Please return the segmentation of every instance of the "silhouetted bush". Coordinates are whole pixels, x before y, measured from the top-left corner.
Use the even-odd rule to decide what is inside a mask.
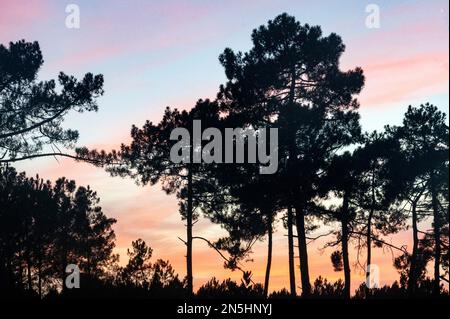
[[[240,285],[230,279],[227,279],[220,282],[214,277],[198,289],[196,297],[201,298],[263,298],[263,289],[262,285],[258,284],[252,284],[248,285],[243,282],[242,281]]]

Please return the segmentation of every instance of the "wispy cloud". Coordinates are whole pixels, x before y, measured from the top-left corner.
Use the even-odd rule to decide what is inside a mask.
[[[364,90],[360,96],[360,100],[363,107],[372,107],[399,102],[404,102],[409,99],[428,96],[439,93],[448,92],[449,73],[448,75],[449,64],[448,55],[443,52],[433,52],[435,53],[419,54],[400,59],[395,59],[385,58],[380,61],[370,61],[363,66],[366,77],[366,82]]]

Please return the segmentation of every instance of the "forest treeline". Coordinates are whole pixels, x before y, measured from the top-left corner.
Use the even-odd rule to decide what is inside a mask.
[[[59,147],[75,147],[78,131],[62,128],[63,117],[70,111],[97,111],[97,98],[103,94],[103,76],[88,73],[81,81],[61,72],[57,81],[37,81],[36,77],[43,60],[38,44],[21,41],[0,46],[0,146],[1,155],[0,210],[0,283],[3,291],[40,296],[73,295],[203,297],[269,297],[274,225],[282,219],[288,244],[286,260],[289,266],[288,289],[272,293],[271,297],[317,297],[360,298],[436,296],[449,293],[443,288],[449,279],[449,203],[448,196],[449,134],[446,114],[429,103],[407,109],[401,125],[384,127],[381,132],[362,132],[356,96],[363,88],[365,79],[362,68],[340,71],[339,60],[345,49],[342,39],[334,33],[324,37],[319,26],[303,25],[287,14],[282,14],[252,32],[252,49],[245,53],[226,48],[219,58],[227,78],[214,100],[201,100],[190,110],[166,109],[159,123],[147,122],[141,127],[131,127],[131,142],[112,152],[78,147],[73,155],[61,152]],[[113,176],[130,177],[142,186],[160,184],[167,193],[176,194],[182,221],[186,227],[186,233],[181,240],[186,247],[186,278],[180,279],[167,260],[151,261],[152,250],[141,238],[133,242],[125,266],[118,266],[118,256],[113,253],[115,238],[112,226],[117,221],[106,217],[99,205],[98,195],[88,187],[77,187],[74,181],[61,178],[53,183],[17,173],[11,165],[18,161],[43,156],[64,156],[102,167]],[[221,132],[228,128],[262,128],[278,128],[278,171],[274,174],[260,174],[259,164],[250,162],[226,164],[220,146],[226,141],[202,140],[206,154],[219,160],[208,163],[173,162],[170,155],[172,146],[171,133],[177,127],[187,128],[193,134],[193,120],[201,120],[203,128],[212,127]],[[243,273],[241,282],[211,280],[194,292],[193,241],[206,241],[212,250],[223,258],[225,267]],[[352,271],[366,270],[371,281],[372,250],[381,248],[391,249],[395,257],[392,265],[399,271],[399,280],[390,286],[372,288],[362,285],[351,291]],[[308,243],[326,236],[333,268],[343,273],[343,279],[331,284],[324,278],[310,279]],[[247,258],[251,258],[253,244],[263,240],[267,245],[267,261],[264,283],[254,283]],[[195,232],[195,221],[204,217],[226,230],[227,236],[217,239],[206,238]],[[65,266],[72,263],[80,267],[86,288],[67,290],[63,284]],[[412,247],[391,244],[390,236],[406,230],[412,239]],[[357,251],[357,262],[351,262],[349,255],[351,248]],[[188,149],[191,159],[194,152],[192,139]],[[248,152],[250,135],[243,145]],[[299,275],[301,286],[295,285]]]

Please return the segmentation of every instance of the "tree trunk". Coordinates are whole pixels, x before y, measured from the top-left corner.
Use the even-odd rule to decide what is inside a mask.
[[[366,270],[366,298],[369,298],[370,294],[370,289],[369,285],[371,281],[371,273],[370,269],[372,253],[372,249],[371,244],[372,246],[371,233],[372,221],[374,210],[372,205],[372,207],[368,217],[367,226],[366,240],[367,244],[367,249]]]
[[[42,263],[43,262],[39,261],[38,270],[38,290],[39,298],[42,299]]]
[[[295,207],[296,211],[296,223],[298,243],[299,254],[300,262],[300,269],[302,288],[302,296],[306,297],[310,296],[311,292],[311,287],[309,277],[308,257],[307,252],[307,247],[305,226],[304,213],[303,209],[299,205]]]
[[[187,230],[187,237],[186,241],[187,251],[186,257],[187,267],[187,284],[188,296],[191,297],[193,296],[193,282],[192,259],[192,241],[193,234],[192,236],[193,218],[193,205],[192,200],[193,202],[192,183],[192,173],[189,167],[188,176],[188,192],[187,207],[186,218],[187,226],[186,224]]]
[[[375,173],[372,167],[371,186],[371,207],[368,218],[367,223],[366,241],[367,247],[366,271],[366,289],[365,287],[366,295],[366,299],[370,297],[370,289],[369,285],[371,281],[371,273],[370,269],[372,253],[372,249],[371,245],[372,241],[371,235],[372,221],[375,209],[376,198],[375,197]]]
[[[342,245],[342,251],[344,271],[344,284],[345,282],[344,291],[344,296],[346,299],[350,299],[351,279],[351,273],[349,259],[348,247],[349,233],[348,229],[349,215],[349,211],[348,195],[345,194],[344,196],[342,212],[342,217],[341,221],[342,227],[342,239],[341,237]]]
[[[449,221],[450,209],[450,204],[447,205],[447,210],[445,223],[447,224],[448,229],[450,229]],[[450,260],[450,249],[447,245],[447,260]],[[448,282],[450,282],[450,271],[448,271]],[[450,289],[448,289],[449,291],[449,295],[450,293]]]
[[[269,285],[271,267],[272,259],[272,245],[273,247],[272,238],[272,225],[271,216],[269,216],[268,225],[268,243],[267,248],[268,248],[266,268],[264,286],[264,298],[267,298]]]
[[[293,222],[293,217],[292,206],[288,206],[287,217],[288,239],[288,248],[289,268],[290,290],[290,292],[292,296],[296,296],[296,292],[295,271],[294,248]]]
[[[430,186],[430,190],[432,198],[433,218],[433,226],[435,246],[434,257],[434,278],[433,293],[438,296],[440,292],[440,264],[441,252],[440,229],[440,216],[439,212],[438,201],[436,191],[435,178],[433,173],[431,173]]]
[[[292,192],[289,197],[288,216],[287,224],[288,228],[289,269],[290,281],[290,291],[292,296],[296,296],[295,267],[294,254],[293,217],[291,204],[295,204],[296,214],[295,213],[300,265],[300,271],[302,290],[302,297],[309,297],[311,289],[309,278],[307,247],[304,220],[304,212],[297,203],[295,203],[295,196]],[[293,165],[296,158],[297,149],[295,140],[296,132],[296,126],[292,122],[288,120],[289,125],[288,126],[288,171],[290,176],[294,176],[295,169]],[[295,95],[296,66],[295,64],[291,66],[290,73],[290,82],[288,108],[285,110],[287,119],[292,119],[290,112],[291,113],[294,107]],[[292,190],[296,188],[294,183],[291,184]]]
[[[413,296],[416,290],[417,284],[417,276],[418,278],[417,269],[418,246],[419,242],[418,234],[417,219],[418,221],[417,214],[417,202],[415,199],[412,203],[412,219],[413,241],[413,246],[410,264],[408,283],[408,295]]]

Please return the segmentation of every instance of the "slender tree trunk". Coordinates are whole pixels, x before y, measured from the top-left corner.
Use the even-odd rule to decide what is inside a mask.
[[[296,220],[297,235],[300,263],[300,272],[302,287],[302,297],[309,297],[311,289],[309,278],[308,260],[305,228],[304,221],[304,213],[298,204],[295,206],[296,214],[295,216]],[[293,221],[292,206],[288,205],[288,236],[290,287],[291,296],[296,296],[295,268],[294,255],[294,250]],[[295,139],[296,132],[295,125],[288,121],[288,136],[289,140],[288,145],[288,164],[289,166],[288,171],[293,174],[296,169],[292,167],[297,154]],[[290,73],[290,82],[288,106],[286,110],[286,118],[289,119],[294,106],[295,98],[295,92],[296,68],[295,64],[291,66]],[[290,199],[290,203],[296,203],[293,199],[295,195],[291,194]],[[291,185],[292,189],[296,189],[292,184]]]
[[[450,230],[449,218],[450,208],[450,204],[448,204],[447,207],[447,213],[445,223],[446,223],[449,230]],[[447,247],[447,259],[450,260],[450,247]],[[448,271],[448,282],[450,282],[450,271]],[[449,291],[449,296],[450,294],[450,289],[448,289]]]
[[[344,280],[345,284],[344,291],[344,296],[346,299],[350,299],[351,289],[351,272],[349,260],[348,245],[348,226],[347,221],[344,220],[342,223],[342,251],[343,255],[344,275]]]
[[[439,212],[438,201],[436,191],[435,178],[433,172],[431,175],[430,184],[432,200],[433,216],[433,226],[435,246],[434,257],[434,278],[433,293],[438,296],[440,292],[440,264],[441,252],[440,229],[440,216]]]
[[[193,237],[192,233],[193,221],[193,205],[192,200],[193,202],[192,183],[192,173],[189,167],[188,174],[188,190],[187,211],[186,218],[187,226],[186,224],[187,230],[187,237],[186,241],[187,251],[186,257],[187,267],[187,284],[188,296],[191,297],[193,296],[193,281],[192,258],[192,245]]]
[[[42,265],[41,261],[39,261],[38,270],[38,290],[39,298],[42,299]]]
[[[344,291],[344,298],[350,299],[351,276],[351,272],[349,260],[348,244],[349,236],[348,225],[349,219],[348,221],[349,209],[348,196],[346,193],[344,196],[343,205],[342,218],[341,222],[342,226],[342,239],[341,237],[342,245],[342,251],[344,271],[344,284],[345,282]]]
[[[293,222],[293,217],[292,206],[288,206],[287,217],[288,239],[288,246],[289,268],[290,290],[290,292],[292,296],[296,296],[296,292],[295,271],[294,248]]]
[[[32,287],[32,280],[31,267],[31,263],[28,259],[27,264],[27,278],[28,286],[28,290],[31,292],[33,288]]]
[[[264,287],[264,298],[267,298],[268,294],[270,275],[272,259],[272,249],[273,245],[272,240],[272,223],[271,218],[269,215],[270,220],[268,222],[268,243],[267,247],[268,249],[267,256],[267,260],[265,276]]]
[[[370,289],[369,285],[371,281],[371,273],[370,269],[372,253],[372,240],[371,236],[372,220],[374,212],[374,208],[373,205],[369,213],[367,224],[366,240],[367,244],[367,249],[366,270],[366,298],[369,298],[370,294]]]
[[[419,245],[418,230],[417,223],[418,219],[417,212],[417,202],[415,199],[412,203],[412,220],[413,242],[413,246],[410,264],[408,283],[408,295],[411,296],[415,293],[417,285],[417,276],[418,278],[417,269],[418,245]]]
[[[375,209],[376,198],[375,197],[375,173],[372,167],[371,184],[371,207],[368,218],[367,223],[366,240],[367,248],[366,271],[366,289],[365,287],[366,294],[366,298],[370,298],[370,289],[369,285],[371,281],[371,273],[370,269],[372,253],[372,231],[371,233],[372,225],[372,221]]]
[[[310,296],[311,292],[311,288],[309,276],[308,257],[307,250],[306,233],[305,228],[304,211],[300,206],[296,206],[296,223],[298,243],[299,254],[300,262],[300,269],[302,288],[302,296],[306,297]]]

